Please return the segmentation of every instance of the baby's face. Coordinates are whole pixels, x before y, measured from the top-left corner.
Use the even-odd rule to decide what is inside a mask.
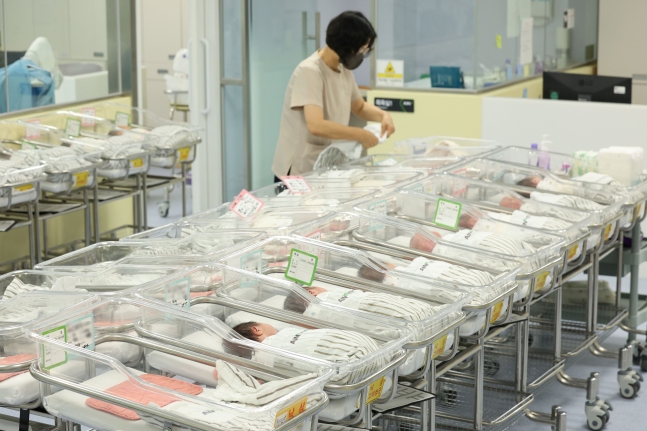
[[[322,293],[327,292],[327,290],[323,288],[312,286],[314,287],[307,288],[308,293],[312,294],[312,295],[316,296]]]
[[[410,240],[410,248],[427,252],[432,252],[436,244],[435,242],[420,234],[416,233]]]
[[[473,229],[476,224],[477,224],[478,220],[477,218],[471,215],[466,213],[466,214],[461,215],[459,221],[459,225],[461,228],[468,229]]]
[[[529,178],[528,179],[528,186],[530,187],[537,188],[538,184],[542,181],[542,178],[539,176],[534,176]]]
[[[504,197],[500,202],[500,206],[514,209],[519,210],[523,204],[523,202],[516,198],[512,197]]]

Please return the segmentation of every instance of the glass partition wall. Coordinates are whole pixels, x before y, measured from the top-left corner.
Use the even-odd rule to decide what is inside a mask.
[[[101,98],[130,91],[132,87],[132,56],[134,40],[131,27],[131,0],[0,0],[0,11],[2,18],[0,24],[0,114],[22,110]]]
[[[377,46],[374,56],[376,75],[385,72],[379,69],[396,61],[403,61],[396,68],[395,72],[403,75],[403,82],[393,85],[419,89],[446,88],[458,90],[477,90],[539,75],[545,71],[565,69],[597,59],[598,0],[411,0],[407,1],[381,0],[376,2],[374,19],[378,33]],[[379,86],[373,76],[373,87]]]

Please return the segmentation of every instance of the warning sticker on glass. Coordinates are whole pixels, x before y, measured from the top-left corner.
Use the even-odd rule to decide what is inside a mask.
[[[76,119],[70,118],[69,117],[66,121],[65,134],[68,136],[77,137],[80,135],[81,127],[81,121]]]
[[[462,204],[441,198],[438,201],[434,218],[434,223],[439,226],[454,229],[458,226],[459,219],[461,214]]]
[[[81,108],[81,113],[88,116],[95,117],[96,115],[96,109],[94,108]],[[82,126],[88,127],[92,127],[96,124],[94,118],[82,118]]]
[[[115,116],[115,125],[119,127],[129,127],[130,125],[130,114],[122,112],[117,112]]]
[[[312,190],[302,176],[284,176],[280,178],[283,182],[293,194],[302,194],[310,192]]]
[[[190,308],[190,281],[189,277],[166,284],[164,288],[164,292],[165,302],[170,303],[174,305],[186,308]]]
[[[67,337],[66,342],[80,348],[94,350],[95,344],[94,319],[93,313],[80,318],[66,324],[66,335]]]
[[[48,344],[42,344],[42,369],[48,370],[64,364],[67,362],[67,353],[63,350]],[[64,325],[46,331],[42,333],[42,336],[66,343],[66,327]]]
[[[41,133],[39,128],[37,126],[41,124],[41,121],[38,119],[34,120],[30,120],[28,121],[28,125],[26,127],[25,135],[25,139],[38,139],[41,137]]]
[[[283,425],[289,421],[293,419],[302,413],[306,411],[307,407],[308,396],[306,396],[285,408],[280,410],[277,414],[275,419],[275,423],[274,427],[277,428]]]
[[[258,250],[241,256],[240,261],[240,268],[247,271],[261,274],[262,266],[262,250]]]
[[[318,257],[300,250],[292,249],[290,255],[287,268],[285,274],[285,278],[304,285],[309,286],[313,283],[318,262]]]
[[[243,189],[239,195],[237,196],[229,207],[229,209],[240,217],[246,218],[254,214],[264,207],[264,203],[244,189]]]

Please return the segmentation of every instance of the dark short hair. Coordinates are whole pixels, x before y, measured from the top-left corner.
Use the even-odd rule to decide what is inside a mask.
[[[331,20],[326,31],[326,45],[332,49],[341,58],[356,54],[360,48],[368,43],[368,47],[372,48],[374,42],[377,36],[374,28],[370,22],[361,12],[355,11],[345,11]]]
[[[298,292],[291,291],[287,296],[284,302],[283,308],[288,311],[294,312],[299,314],[303,314],[306,310],[309,304],[307,300],[297,293]]]
[[[231,328],[245,338],[255,341],[259,341],[257,336],[253,334],[252,328],[260,324],[256,322],[246,322],[235,326],[235,327]]]

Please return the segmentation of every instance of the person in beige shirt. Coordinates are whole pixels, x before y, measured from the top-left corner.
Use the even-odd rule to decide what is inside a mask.
[[[377,35],[369,20],[361,12],[347,11],[332,19],[326,30],[326,46],[301,62],[294,71],[288,85],[285,96],[278,142],[272,166],[276,183],[282,175],[297,175],[311,171],[318,156],[333,140],[351,140],[360,142],[366,149],[378,145],[378,138],[372,133],[361,128],[349,126],[351,112],[358,117],[367,121],[381,122],[383,135],[390,136],[395,130],[392,119],[388,113],[363,100],[352,73],[370,53]]]

